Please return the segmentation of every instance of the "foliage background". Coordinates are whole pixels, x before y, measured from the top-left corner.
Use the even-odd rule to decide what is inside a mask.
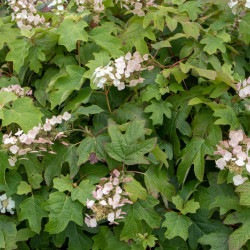
[[[80,249],[145,249],[150,246],[159,249],[248,249],[250,245],[250,188],[249,180],[243,188],[235,190],[230,173],[216,169],[214,152],[219,141],[228,137],[229,130],[243,129],[248,137],[250,132],[249,111],[246,107],[247,101],[239,98],[237,94],[236,83],[249,77],[250,41],[250,14],[246,12],[239,23],[225,0],[188,1],[183,0],[157,1],[158,7],[148,9],[142,18],[127,12],[111,0],[105,0],[105,8],[97,25],[93,23],[91,11],[76,13],[73,7],[60,16],[52,13],[44,14],[47,19],[53,20],[50,29],[35,28],[30,31],[19,29],[11,19],[11,11],[3,3],[0,8],[0,88],[16,84],[33,89],[33,99],[21,98],[10,110],[1,99],[0,117],[2,121],[1,134],[17,131],[18,126],[26,132],[47,118],[67,111],[71,113],[70,127],[59,126],[58,131],[68,131],[67,147],[56,142],[53,148],[57,155],[46,154],[42,158],[29,153],[26,160],[20,160],[14,168],[9,165],[6,152],[1,150],[0,173],[0,191],[12,197],[16,204],[15,215],[0,215],[0,247],[4,249],[53,249],[57,248]],[[110,226],[103,220],[97,228],[88,228],[84,222],[87,198],[91,199],[91,192],[100,179],[116,168],[121,170],[125,164],[125,171],[134,178],[132,184],[125,187],[132,195],[133,205],[125,205],[127,214],[118,226]],[[111,111],[109,112],[105,96],[97,91],[90,78],[97,67],[107,65],[109,61],[130,52],[138,51],[142,55],[150,53],[149,65],[154,65],[153,71],[143,71],[144,82],[134,87],[119,91],[114,87],[110,88],[108,95]],[[146,131],[140,126],[134,129],[143,137],[138,138],[135,133],[130,135],[129,141],[122,144],[114,139],[125,135],[115,134],[111,127],[118,126],[123,133],[129,124],[135,120],[143,121]],[[152,151],[133,152],[136,156],[129,158],[131,147],[152,138],[157,138],[157,143]],[[71,190],[73,183],[80,183],[80,197],[76,198]],[[94,152],[100,162],[91,164],[88,157]],[[124,150],[124,156],[119,158],[119,148]]]

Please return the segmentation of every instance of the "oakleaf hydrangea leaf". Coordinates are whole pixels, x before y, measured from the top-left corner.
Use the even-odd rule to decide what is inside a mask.
[[[108,131],[112,141],[113,142],[105,144],[105,149],[109,156],[118,161],[123,162],[128,165],[141,164],[148,164],[148,162],[145,158],[144,155],[154,149],[156,142],[156,138],[153,138],[141,141],[138,139],[145,135],[146,131],[144,127],[144,121],[135,120],[128,124],[125,134],[122,134],[117,125],[113,122],[109,123]]]
[[[41,123],[41,119],[43,115],[41,111],[36,107],[33,104],[32,98],[24,97],[22,98],[16,99],[13,103],[11,108],[7,110],[3,110],[4,117],[3,122],[3,126],[6,126],[12,123],[17,123],[22,129],[25,133],[26,133],[34,127]]]
[[[225,53],[226,52],[226,48],[224,44],[224,40],[222,38],[218,37],[215,37],[210,35],[200,41],[201,44],[205,44],[204,51],[211,55],[212,54],[216,53],[218,48],[221,52]]]
[[[147,192],[145,188],[137,181],[133,178],[131,182],[125,183],[124,186],[125,191],[131,194],[129,197],[132,202],[136,202],[136,201],[138,198],[142,200],[146,200],[147,198]]]
[[[145,112],[148,113],[152,113],[152,116],[151,114],[150,118],[153,122],[153,125],[158,125],[156,124],[162,125],[163,121],[163,117],[164,115],[168,118],[172,117],[171,116],[171,112],[170,107],[172,107],[172,104],[167,102],[160,101],[158,102],[152,102],[152,104],[145,108]]]
[[[138,233],[142,232],[143,226],[141,219],[142,220],[143,220],[147,223],[149,227],[154,228],[158,228],[160,225],[161,218],[160,217],[154,210],[154,206],[158,205],[158,201],[153,198],[152,196],[148,196],[147,200],[143,201],[144,200],[138,200],[134,205],[130,205],[126,207],[127,216],[125,217],[124,222],[125,223],[121,233],[120,238],[126,241],[130,240],[128,239],[133,239]]]
[[[87,41],[88,39],[88,35],[84,28],[88,26],[86,22],[84,21],[75,22],[75,21],[69,19],[65,19],[58,29],[57,32],[60,36],[58,43],[61,45],[64,45],[67,49],[69,51],[76,49],[76,43],[78,40],[81,41]]]
[[[165,232],[165,236],[167,239],[171,239],[177,236],[179,236],[185,240],[188,238],[188,229],[192,224],[192,222],[187,216],[183,215],[178,215],[178,213],[174,212],[169,212],[165,214],[165,218],[166,218],[162,225],[163,227],[167,227],[167,231]]]
[[[27,219],[29,221],[29,225],[32,231],[37,232],[35,233],[39,234],[41,230],[41,219],[48,216],[48,213],[41,208],[41,205],[43,201],[44,201],[42,197],[37,196],[33,196],[24,200],[20,205],[21,211],[18,217],[18,221],[22,221]]]
[[[72,201],[71,197],[66,195],[66,194],[59,192],[53,192],[55,193],[51,193],[48,200],[42,204],[42,208],[46,209],[45,210],[50,212],[49,217],[49,221],[45,226],[45,231],[49,232],[51,234],[56,234],[62,232],[67,226],[70,221],[73,221],[77,224],[81,226],[83,225],[83,217],[82,212],[83,206],[80,202],[76,201]]]
[[[6,249],[6,247],[8,243],[8,238],[11,237],[15,237],[17,235],[16,224],[12,221],[10,217],[3,215],[1,215],[0,218],[0,247],[4,249]]]
[[[92,195],[92,191],[95,190],[95,186],[89,183],[89,180],[83,180],[78,186],[74,188],[72,192],[71,197],[73,201],[77,200],[81,202],[82,204],[86,206],[86,202],[88,198],[89,200],[93,197]]]
[[[73,182],[69,175],[64,176],[62,175],[59,177],[57,177],[53,179],[54,187],[55,188],[59,190],[60,192],[69,191],[71,192],[73,189]]]

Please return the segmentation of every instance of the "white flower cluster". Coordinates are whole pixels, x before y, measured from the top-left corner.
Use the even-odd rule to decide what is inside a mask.
[[[57,133],[54,127],[55,125],[60,124],[64,121],[68,121],[72,116],[67,112],[62,115],[54,116],[50,119],[46,119],[46,122],[42,127],[40,123],[37,127],[36,125],[31,131],[30,129],[26,135],[23,131],[19,129],[13,136],[12,133],[3,135],[3,143],[2,148],[9,150],[12,154],[9,159],[9,164],[14,167],[18,156],[22,156],[28,153],[38,153],[41,151],[47,152],[54,154],[54,152],[50,150],[50,145],[55,144],[51,141],[61,137],[67,137],[61,132]],[[67,145],[67,142],[61,142],[62,144]]]
[[[6,213],[6,211],[10,213],[10,214],[14,214],[14,211],[11,210],[15,208],[15,201],[13,201],[11,197],[7,198],[6,194],[4,194],[0,196],[0,209],[1,213]]]
[[[111,174],[109,179],[107,178],[102,178],[100,184],[95,186],[98,188],[92,192],[94,200],[87,200],[87,207],[93,211],[93,215],[86,215],[85,219],[85,223],[86,223],[88,227],[97,227],[97,222],[103,219],[107,219],[111,224],[120,224],[115,219],[120,219],[125,218],[121,215],[127,214],[122,211],[121,207],[125,205],[126,203],[133,204],[126,196],[131,194],[124,192],[120,185],[121,184],[126,182],[130,182],[133,178],[124,177],[123,173],[121,174],[116,168]]]
[[[234,183],[236,186],[240,185],[245,182],[249,178],[245,177],[242,177],[242,175],[249,175],[250,171],[250,159],[249,155],[250,143],[250,138],[247,138],[245,134],[241,129],[237,131],[230,131],[229,136],[230,140],[226,141],[220,141],[220,145],[217,145],[217,151],[215,151],[215,155],[220,155],[223,157],[216,161],[216,165],[219,169],[223,170],[224,168],[228,168],[232,172],[236,174],[233,178]]]
[[[242,84],[240,81],[237,85],[237,89],[239,93],[239,96],[243,99],[249,97],[250,97],[250,76],[249,78],[244,80]]]
[[[26,29],[30,30],[34,27],[39,27],[43,25],[44,25],[44,23],[48,28],[49,24],[47,23],[45,24],[45,19],[44,16],[40,16],[37,12],[36,5],[40,3],[45,3],[48,1],[44,0],[7,0],[7,1],[9,5],[12,9],[13,10],[12,17],[12,21],[16,20],[17,26],[21,29]]]
[[[97,13],[99,13],[103,12],[105,8],[103,4],[103,0],[75,0],[78,7],[77,11],[78,10],[80,12],[86,9],[90,9]]]
[[[145,14],[145,8],[148,7],[155,6],[154,1],[154,0],[120,0],[116,0],[116,3],[120,3],[121,7],[124,7],[135,15],[142,16],[146,15]]]
[[[130,52],[125,55],[120,57],[114,61],[110,61],[108,65],[104,67],[100,67],[96,68],[92,78],[94,78],[94,84],[96,84],[98,88],[104,88],[104,84],[108,85],[112,85],[116,86],[119,90],[123,90],[125,87],[125,83],[129,82],[129,87],[135,86],[139,83],[142,83],[144,79],[140,77],[140,72],[146,69],[151,70],[154,66],[150,66],[146,68],[141,64],[148,60],[148,56],[146,53],[142,58],[138,52],[135,52],[132,56]]]
[[[64,12],[64,5],[63,5],[65,1],[63,0],[54,0],[48,5],[49,9],[51,7],[55,7],[56,9],[55,13],[58,15]]]
[[[10,86],[5,88],[1,88],[0,91],[1,92],[12,92],[14,93],[19,97],[29,96],[32,95],[32,90],[26,90],[20,86],[18,85],[12,85]]]
[[[228,2],[228,6],[232,9],[232,13],[235,15],[237,13],[237,9],[240,7],[250,8],[250,0],[231,0]]]
[[[92,11],[94,15],[93,16],[93,20],[95,24],[99,23],[100,19],[100,14],[104,11],[105,7],[103,4],[103,0],[75,0],[78,7],[77,10],[79,12],[81,12],[87,9],[91,10]]]

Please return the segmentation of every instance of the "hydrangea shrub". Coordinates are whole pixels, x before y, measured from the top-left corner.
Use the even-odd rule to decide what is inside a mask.
[[[0,249],[67,249],[71,250],[152,249],[226,249],[233,250],[248,249],[250,245],[250,66],[250,23],[250,0],[132,0],[5,0],[0,3],[0,217]]]

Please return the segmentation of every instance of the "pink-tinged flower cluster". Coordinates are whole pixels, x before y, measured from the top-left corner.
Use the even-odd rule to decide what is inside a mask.
[[[244,80],[242,83],[240,81],[237,85],[237,88],[239,96],[243,99],[248,98],[246,97],[250,97],[250,76],[249,78]]]
[[[12,86],[5,87],[0,89],[0,92],[12,92],[14,93],[19,97],[29,96],[32,95],[32,90],[29,90],[25,89],[18,85],[10,85]]]
[[[128,10],[134,14],[134,15],[143,16],[145,15],[145,10],[149,7],[155,6],[154,2],[156,1],[152,0],[120,0],[116,0],[116,3],[119,3],[120,5]]]
[[[76,9],[80,12],[86,9],[88,9],[92,10],[97,13],[99,13],[103,12],[105,8],[103,4],[103,0],[76,0],[76,5],[77,3],[78,9]]]
[[[43,15],[38,14],[37,12],[36,5],[40,3],[45,3],[48,1],[44,0],[8,0],[7,2],[13,11],[12,16],[12,21],[16,20],[17,26],[21,29],[26,29],[30,30],[34,27],[40,27],[44,25],[49,26],[49,24],[44,22],[46,21]]]
[[[95,23],[99,23],[100,19],[100,14],[104,12],[105,6],[103,4],[103,0],[76,0],[76,3],[78,7],[77,10],[79,12],[81,12],[87,9],[92,11],[91,12],[95,15],[93,15],[93,19]]]
[[[53,9],[54,13],[58,15],[62,14],[65,10],[64,5],[64,3],[68,2],[64,0],[53,0],[48,6],[48,7]]]
[[[61,124],[63,121],[67,121],[72,117],[67,111],[62,115],[54,116],[50,119],[46,119],[45,125],[38,124],[40,125],[33,127],[33,130],[29,130],[27,134],[23,133],[23,131],[19,129],[13,136],[12,133],[3,135],[3,143],[2,148],[10,152],[11,154],[9,160],[9,164],[14,167],[18,157],[22,157],[28,153],[34,153],[47,152],[53,154],[56,152],[51,151],[51,145],[54,145],[53,141],[57,139],[62,137],[66,137],[63,132],[57,132],[55,128],[57,124]],[[67,143],[62,141],[61,143],[67,146]]]
[[[92,77],[94,80],[94,84],[96,84],[98,88],[104,88],[104,85],[113,85],[119,89],[117,90],[123,90],[125,87],[125,83],[129,83],[128,87],[134,87],[139,83],[143,83],[144,79],[140,77],[141,71],[146,69],[150,70],[153,69],[153,66],[143,67],[143,63],[148,60],[148,56],[146,53],[142,58],[138,52],[136,52],[132,55],[129,51],[125,56],[122,56],[115,60],[110,62],[107,66],[103,67],[97,67]]]
[[[233,178],[234,184],[237,186],[241,184],[249,178],[245,177],[242,177],[242,175],[250,175],[250,159],[249,155],[250,143],[250,138],[247,138],[245,134],[241,129],[237,131],[230,131],[229,136],[230,140],[220,141],[220,145],[217,145],[217,150],[214,154],[222,156],[221,158],[216,161],[216,165],[219,169],[223,170],[224,168],[228,168],[231,172],[237,174]]]
[[[123,173],[121,173],[116,169],[111,173],[109,178],[102,178],[100,183],[96,186],[96,190],[92,192],[94,200],[87,200],[87,208],[93,211],[93,215],[86,215],[85,219],[85,223],[86,223],[88,227],[97,227],[97,222],[103,219],[107,219],[111,224],[120,224],[114,220],[125,218],[121,215],[125,215],[126,213],[122,211],[122,207],[127,203],[132,204],[132,202],[127,198],[130,194],[125,192],[120,185],[126,182],[131,182],[132,178],[125,177]]]
[[[250,9],[250,0],[244,0],[246,1],[238,0],[229,0],[228,5],[232,10],[232,12],[235,16],[241,9],[241,13],[239,14],[242,14],[244,13],[244,15],[247,14],[243,12],[246,12],[249,7]]]

